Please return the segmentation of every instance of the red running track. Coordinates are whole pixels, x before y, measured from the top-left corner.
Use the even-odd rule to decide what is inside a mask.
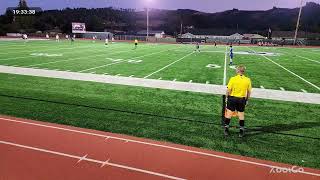
[[[160,142],[115,134],[96,131],[28,120],[1,116],[0,119],[0,180],[70,180],[74,179],[81,180],[94,180],[98,179],[111,180],[123,180],[134,179],[132,180],[183,179],[210,180],[217,179],[229,180],[240,179],[268,179],[295,180],[320,179],[320,170],[304,168],[304,172],[281,173],[270,173],[272,168],[279,168],[273,170],[276,172],[281,168],[291,168],[292,165],[282,164],[229,154],[205,150],[184,146]]]

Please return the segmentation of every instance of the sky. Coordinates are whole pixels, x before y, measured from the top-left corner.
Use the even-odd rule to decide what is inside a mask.
[[[225,10],[229,10],[235,8],[242,10],[264,10],[271,9],[273,6],[285,8],[294,8],[299,6],[301,0],[27,0],[28,5],[34,7],[40,7],[45,10],[52,9],[62,9],[68,7],[84,7],[89,8],[108,7],[127,8],[142,9],[146,7],[161,9],[191,9],[198,10],[206,12],[220,12]],[[4,14],[6,7],[15,7],[18,3],[19,0],[0,0],[0,14]],[[320,0],[304,0],[304,3],[312,1],[320,4]]]

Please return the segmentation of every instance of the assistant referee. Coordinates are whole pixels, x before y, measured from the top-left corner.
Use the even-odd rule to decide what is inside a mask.
[[[229,127],[232,116],[236,110],[238,113],[240,129],[239,137],[243,137],[244,135],[244,113],[247,102],[249,100],[251,93],[252,87],[250,78],[249,78],[244,75],[246,68],[246,67],[241,65],[236,68],[236,71],[237,75],[231,78],[228,84],[227,91],[227,111],[225,117],[225,127],[224,132],[225,136],[229,136]]]

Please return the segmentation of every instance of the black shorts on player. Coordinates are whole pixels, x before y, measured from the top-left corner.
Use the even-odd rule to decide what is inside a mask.
[[[242,98],[230,96],[228,98],[227,105],[227,109],[234,112],[236,111],[240,112],[244,112],[245,111],[246,103],[246,99],[244,98]]]

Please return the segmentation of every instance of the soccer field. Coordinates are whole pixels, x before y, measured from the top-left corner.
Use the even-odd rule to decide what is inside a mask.
[[[192,45],[145,44],[141,44],[135,51],[132,43],[114,43],[106,47],[100,42],[94,43],[90,41],[78,41],[72,44],[68,41],[63,41],[58,43],[53,41],[30,41],[26,43],[19,41],[1,41],[0,64],[3,65],[74,72],[102,74],[131,77],[168,80],[175,81],[222,85],[224,81],[225,58],[229,62],[229,58],[226,54],[230,49],[225,46],[220,46],[216,47],[208,45],[201,46],[201,53],[194,52],[196,46]],[[234,51],[235,57],[234,61],[235,65],[244,64],[247,68],[247,74],[251,79],[255,88],[275,89],[279,90],[318,93],[320,92],[320,79],[318,73],[320,69],[320,50],[315,48],[306,49],[290,48],[256,47],[235,46]],[[227,81],[234,74],[234,66],[226,66],[227,71],[226,76]]]
[[[216,95],[128,86],[69,80],[8,74],[0,73],[0,114],[80,127],[130,135],[209,149],[252,157],[297,165],[307,167],[320,168],[320,158],[319,153],[320,143],[320,122],[319,105],[258,99],[251,99],[247,108],[246,122],[247,132],[245,139],[241,139],[237,137],[238,129],[231,128],[231,138],[224,138],[220,122],[222,105],[220,96]],[[225,60],[228,47],[224,46],[217,47],[206,45],[201,46],[201,53],[194,52],[195,45],[141,44],[135,51],[133,43],[115,43],[105,47],[102,42],[77,41],[73,44],[65,41],[58,43],[51,41],[32,41],[25,43],[21,41],[0,41],[0,65],[86,73],[105,74],[117,76],[133,77],[197,83],[222,85],[224,80],[234,75],[234,69],[226,66],[228,77],[224,77]],[[291,91],[319,93],[320,80],[318,74],[320,67],[319,61],[320,49],[250,47],[234,46],[235,64],[243,64],[247,66],[248,74],[252,80],[254,87],[261,88]],[[236,126],[238,121],[234,118],[231,126]],[[211,68],[207,67],[211,63]]]

